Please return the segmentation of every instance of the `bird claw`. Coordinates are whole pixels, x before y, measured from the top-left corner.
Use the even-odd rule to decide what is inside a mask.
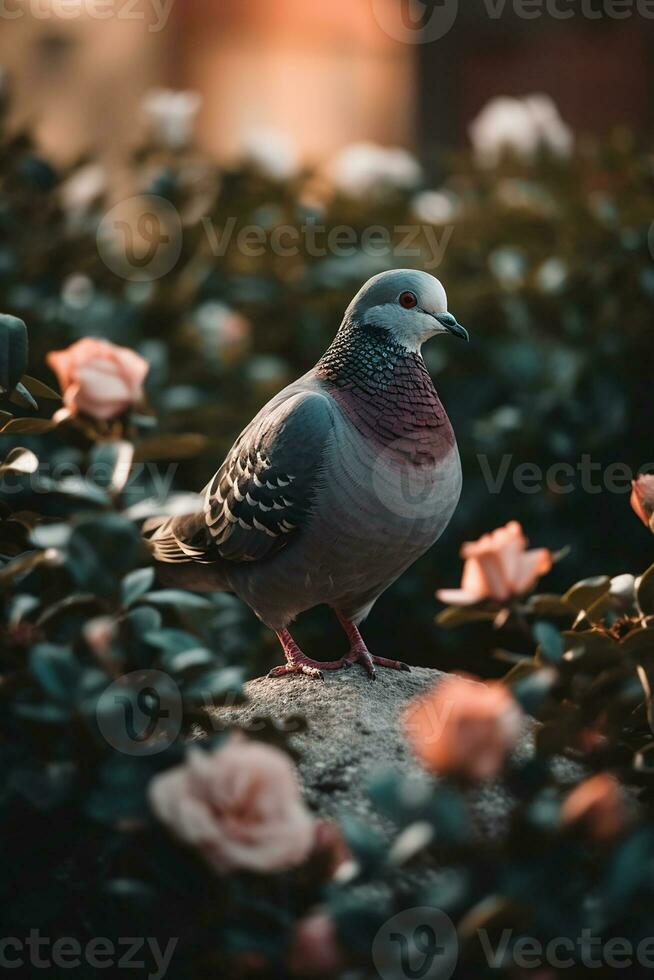
[[[383,658],[373,656],[373,662],[379,665],[387,668],[405,672],[410,672],[411,670],[410,666],[404,662]]]
[[[289,663],[278,666],[269,671],[268,678],[273,679],[283,677],[292,674],[300,673],[315,679],[324,681],[324,675],[320,669],[311,663],[295,662],[297,663]]]
[[[377,676],[375,665],[389,669],[401,671],[410,672],[410,668],[406,663],[372,655],[366,648],[354,648],[350,653],[346,659],[348,666],[358,662],[364,667],[371,680],[375,680]]]

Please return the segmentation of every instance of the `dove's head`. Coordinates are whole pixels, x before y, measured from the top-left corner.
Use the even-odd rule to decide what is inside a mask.
[[[416,270],[391,270],[375,276],[368,280],[353,299],[346,313],[346,319],[386,331],[395,341],[411,351],[418,351],[424,342],[437,334],[449,334],[468,340],[468,333],[448,310],[446,293],[440,281],[430,274]]]

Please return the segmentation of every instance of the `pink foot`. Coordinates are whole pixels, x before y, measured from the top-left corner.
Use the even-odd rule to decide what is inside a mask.
[[[371,679],[376,679],[375,665],[386,668],[402,671],[410,671],[410,667],[403,662],[372,655],[368,650],[357,626],[336,610],[337,616],[347,635],[351,644],[350,650],[344,659],[349,663],[361,663]]]
[[[291,636],[288,630],[281,630],[277,634],[284,651],[287,660],[286,664],[274,668],[268,673],[268,678],[277,678],[298,673],[324,681],[323,670],[335,670],[351,666],[346,657],[336,661],[322,662],[316,661],[306,657]]]
[[[345,659],[350,663],[359,663],[363,665],[371,679],[376,679],[376,674],[375,665],[401,671],[410,671],[410,667],[406,663],[373,655],[364,647],[353,646]]]

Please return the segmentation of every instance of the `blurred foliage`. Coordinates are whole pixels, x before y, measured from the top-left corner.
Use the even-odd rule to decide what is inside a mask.
[[[99,335],[139,350],[150,361],[149,400],[168,432],[198,431],[209,437],[203,454],[179,466],[178,484],[192,490],[203,486],[240,429],[275,391],[310,367],[328,344],[352,295],[369,275],[393,265],[425,266],[445,281],[451,308],[473,337],[468,349],[440,338],[425,346],[425,356],[456,429],[464,466],[465,490],[456,516],[442,542],[383,597],[368,626],[371,645],[390,655],[394,646],[385,622],[398,622],[398,635],[414,636],[410,660],[433,664],[433,650],[440,645],[439,665],[459,664],[460,650],[445,649],[434,630],[430,602],[433,587],[453,578],[459,542],[514,518],[552,548],[571,545],[569,561],[554,573],[553,587],[564,587],[565,579],[631,567],[638,555],[638,538],[620,498],[630,482],[618,471],[607,471],[616,492],[606,490],[607,466],[623,463],[633,473],[650,461],[652,349],[650,331],[654,278],[650,223],[654,184],[654,160],[622,132],[605,145],[581,144],[571,160],[507,158],[494,170],[477,170],[467,156],[451,160],[439,195],[449,203],[436,226],[425,221],[415,191],[390,185],[364,198],[332,189],[325,177],[301,171],[282,181],[251,162],[222,171],[185,149],[173,153],[145,144],[120,182],[120,195],[155,194],[177,208],[183,228],[180,258],[170,273],[148,283],[121,278],[104,264],[96,244],[97,225],[116,199],[116,190],[89,159],[59,172],[41,157],[26,133],[5,134],[0,151],[1,188],[0,309],[29,322],[34,364],[41,364],[46,351],[84,335]],[[324,643],[325,623],[307,626],[314,651],[329,660],[336,629]],[[329,232],[352,228],[355,242],[340,255],[328,253]],[[286,227],[297,230],[297,247],[271,248],[272,236]],[[538,466],[537,477],[520,486],[522,464]],[[597,535],[609,526],[613,533],[602,535],[602,558],[597,555]],[[420,598],[417,611],[405,599],[414,595]],[[572,466],[572,477],[552,466]]]
[[[0,271],[2,424],[0,546],[3,605],[0,696],[2,935],[23,935],[31,928],[84,940],[94,936],[181,936],[174,976],[282,976],[291,927],[315,902],[326,903],[355,976],[369,975],[370,940],[391,914],[409,905],[434,904],[459,924],[464,975],[489,976],[474,939],[478,925],[541,937],[576,935],[586,926],[637,940],[652,930],[652,762],[653,576],[651,569],[627,598],[611,595],[609,576],[647,564],[644,533],[621,495],[586,490],[522,492],[511,481],[516,464],[577,464],[589,453],[594,463],[624,462],[635,471],[652,453],[650,322],[654,284],[650,231],[654,159],[621,133],[605,146],[582,145],[570,161],[505,159],[496,170],[479,172],[467,158],[452,160],[446,182],[454,229],[437,272],[447,285],[451,308],[472,333],[468,350],[438,341],[424,351],[457,432],[466,474],[462,502],[446,538],[381,600],[367,632],[373,648],[417,663],[464,666],[486,675],[506,672],[517,701],[542,720],[534,759],[510,762],[507,774],[516,802],[510,835],[489,847],[468,827],[465,796],[456,785],[434,788],[421,797],[403,788],[401,776],[377,774],[370,787],[375,804],[404,832],[425,822],[434,832],[397,851],[353,819],[342,826],[354,858],[349,881],[331,882],[319,862],[276,876],[216,876],[154,824],[144,793],[151,776],[181,759],[184,738],[213,734],[203,705],[239,699],[243,680],[268,668],[279,653],[235,598],[157,589],[137,522],[173,504],[159,478],[171,474],[177,491],[202,487],[241,428],[270,395],[314,363],[336,330],[351,295],[370,274],[395,264],[430,267],[437,225],[423,226],[411,191],[389,187],[370,200],[338,192],[313,173],[277,180],[252,164],[221,171],[184,149],[172,155],[147,145],[132,159],[124,195],[155,194],[175,205],[183,225],[181,256],[171,273],[148,283],[121,278],[103,263],[96,244],[96,228],[113,201],[111,188],[89,182],[89,159],[60,172],[41,156],[27,132],[0,136]],[[455,579],[459,543],[511,518],[518,519],[538,544],[572,549],[547,584],[553,590],[576,577],[585,581],[567,593],[535,596],[498,621],[499,609],[472,610],[462,631],[436,631],[432,590]],[[43,365],[46,352],[91,334],[134,348],[149,360],[148,398],[153,414],[135,414],[113,427],[94,426],[61,413]],[[613,770],[631,785],[644,813],[611,847],[579,838],[560,822],[563,787],[552,759],[565,754],[593,771]],[[326,228],[387,229],[397,250],[319,256],[303,242],[297,254],[246,255],[236,242],[239,227],[301,227],[309,221]],[[179,713],[180,731],[162,751],[125,754],[115,705],[144,713],[163,703]],[[449,870],[443,887],[397,885],[398,852],[410,869],[435,862]],[[483,473],[497,473],[504,453],[512,456],[506,483],[492,494]],[[309,625],[311,650],[332,657],[332,635]],[[207,224],[217,232],[236,221],[223,255],[213,254]],[[418,225],[420,254],[405,256],[406,226]],[[125,676],[149,677],[145,704]],[[507,645],[493,660],[499,624]],[[258,737],[281,738],[270,725]],[[367,899],[365,885],[383,885]]]

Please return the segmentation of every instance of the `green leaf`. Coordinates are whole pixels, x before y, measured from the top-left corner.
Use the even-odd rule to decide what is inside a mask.
[[[44,524],[39,525],[32,530],[31,535],[31,539],[36,546],[43,549],[52,548],[65,548],[72,532],[70,526],[64,523]]]
[[[621,916],[626,908],[630,907],[631,900],[642,886],[648,886],[651,876],[651,868],[654,857],[654,832],[649,824],[638,828],[625,840],[617,844],[616,848],[608,854],[608,866],[604,878],[602,892],[605,901],[614,916]]]
[[[5,434],[29,434],[33,435],[40,434],[50,431],[56,427],[53,420],[32,418],[15,418],[6,423],[0,431]]]
[[[39,461],[37,457],[31,450],[19,447],[10,451],[0,465],[0,476],[10,472],[24,474],[32,474],[38,469]]]
[[[182,611],[201,611],[212,610],[213,607],[211,601],[203,596],[194,593],[176,589],[164,589],[150,593],[141,600],[157,606],[171,606]]]
[[[620,650],[622,655],[626,655],[636,660],[643,659],[651,661],[654,657],[654,629],[641,627],[633,630],[624,637],[620,644]]]
[[[436,620],[437,625],[446,628],[452,628],[469,623],[487,621],[493,621],[497,615],[497,611],[489,611],[474,607],[466,607],[452,606],[446,608],[437,615]]]
[[[129,478],[134,454],[134,445],[130,442],[123,439],[97,444],[92,453],[88,475],[97,486],[113,494],[118,494],[123,490]]]
[[[34,397],[39,398],[44,398],[50,400],[61,401],[61,395],[55,391],[46,384],[39,380],[28,375],[24,375],[21,380],[23,384]]]
[[[378,831],[371,827],[368,821],[364,821],[345,813],[340,818],[341,829],[353,857],[364,873],[369,873],[381,867],[385,864],[388,848],[385,840]]]
[[[557,663],[561,660],[565,647],[565,642],[558,629],[548,622],[543,620],[540,620],[533,624],[533,633],[543,655],[547,660],[553,663]]]
[[[86,589],[93,589],[98,595],[113,596],[119,587],[117,579],[122,577],[137,564],[141,554],[141,543],[135,526],[116,514],[109,513],[80,520],[73,529],[68,545],[68,564],[77,584]]]
[[[608,634],[597,630],[590,630],[586,631],[565,631],[563,635],[565,646],[565,660],[572,662],[584,658],[584,665],[592,668],[603,669],[611,666],[621,659],[622,655],[618,644],[615,639]]]
[[[529,610],[540,617],[564,618],[576,617],[577,610],[568,602],[560,596],[553,594],[536,594],[531,597],[527,603]]]
[[[19,381],[16,385],[10,397],[11,402],[20,406],[25,406],[34,410],[38,410],[38,405],[27,388]]]
[[[195,647],[182,651],[164,654],[161,661],[162,668],[172,674],[182,674],[204,668],[216,666],[216,657],[210,650],[196,645]],[[239,690],[244,676],[243,672],[240,679]],[[223,678],[220,683],[225,683]]]
[[[136,601],[148,592],[153,586],[155,579],[155,573],[152,567],[138,569],[129,573],[123,580],[121,587],[121,600],[123,605],[127,607]]]
[[[30,552],[23,554],[11,561],[6,563],[0,570],[0,585],[4,585],[10,583],[16,578],[49,561],[49,557],[43,552],[39,551],[37,552]]]
[[[566,592],[562,597],[565,602],[573,606],[576,611],[579,612],[586,610],[595,602],[608,592],[610,588],[610,578],[606,576],[598,576],[579,581]]]
[[[550,692],[558,680],[558,672],[550,667],[533,669],[527,673],[526,669],[523,677],[514,677],[509,684],[514,697],[527,714],[536,714],[538,710],[547,699]]]
[[[6,393],[11,393],[19,382],[27,365],[28,353],[28,338],[25,322],[16,317],[6,314],[0,314],[0,388]]]
[[[642,576],[638,585],[637,594],[638,602],[641,609],[646,615],[654,615],[654,566],[652,564]]]
[[[29,662],[30,671],[45,692],[56,700],[63,702],[70,700],[74,693],[81,671],[80,665],[76,661],[72,652],[69,648],[48,643],[41,643],[33,647],[30,653]]]
[[[150,645],[167,653],[173,654],[196,648],[198,645],[198,639],[194,634],[181,630],[169,628],[153,630],[144,635],[145,641]],[[142,609],[147,610],[147,607],[141,607]]]
[[[238,699],[242,694],[245,672],[243,668],[227,667],[208,671],[196,678],[185,686],[183,690],[184,699],[202,704],[209,708],[229,695]]]

